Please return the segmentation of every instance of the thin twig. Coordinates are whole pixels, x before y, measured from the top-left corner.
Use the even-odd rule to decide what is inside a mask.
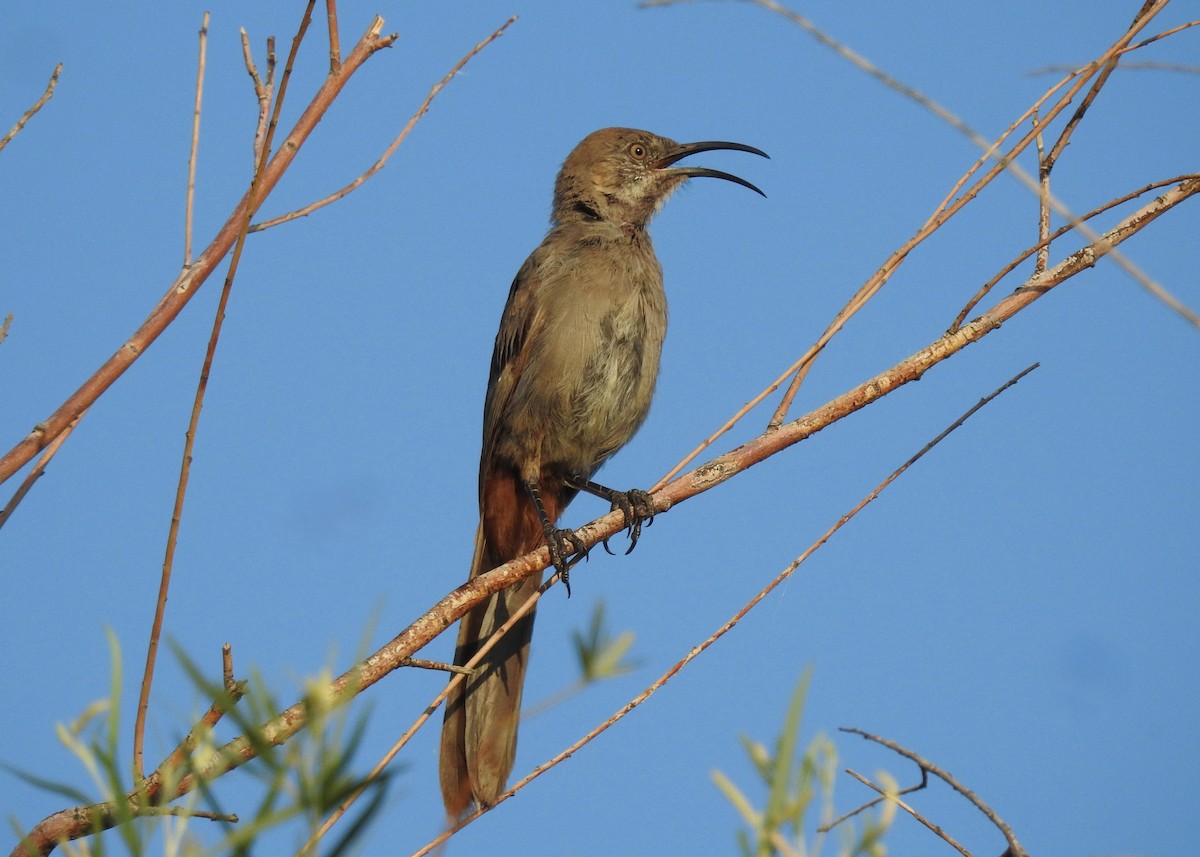
[[[204,810],[198,810],[186,807],[156,806],[149,806],[139,809],[140,814],[146,816],[169,816],[187,818],[196,818],[233,823],[237,823],[241,820],[236,813],[220,813]]]
[[[336,0],[326,0],[326,13],[328,29],[330,64],[330,74],[337,74],[341,67],[341,55],[339,31],[337,17]]]
[[[43,93],[35,103],[26,111],[12,128],[0,140],[0,152],[4,149],[13,138],[23,129],[26,124],[49,100],[53,95],[63,66],[60,62],[55,68]]]
[[[1023,251],[983,285],[963,308],[949,328],[950,332],[956,331],[978,304],[995,286],[1024,261],[1060,237],[1076,228],[1076,223],[1068,223],[1037,243]],[[1186,174],[1151,183],[1108,202],[1082,216],[1078,221],[1085,222],[1113,208],[1158,188],[1200,178],[1200,174]]]
[[[1200,66],[1186,64],[1149,61],[1121,63],[1122,71],[1135,70],[1169,71],[1193,74],[1200,74]],[[1077,70],[1079,66],[1061,65],[1051,65],[1025,72],[1027,77],[1034,77],[1055,74],[1067,73]]]
[[[229,269],[224,282],[199,378],[186,434],[173,510],[169,526],[154,616],[151,629],[135,720],[133,743],[133,763],[135,786],[140,791],[143,787],[143,756],[145,723],[172,574],[174,558],[193,458],[193,451],[199,420],[232,286],[246,239],[251,214],[254,209],[257,184],[265,166],[275,122],[271,123],[260,161],[253,175],[248,193],[249,204],[245,210],[233,250]],[[275,107],[275,118],[279,114],[285,95],[290,72],[310,21],[315,0],[309,0],[292,47]]]
[[[410,857],[422,857],[476,819],[510,798],[532,781],[571,756],[610,728],[644,702],[688,664],[736,626],[750,611],[796,571],[811,556],[902,474],[980,409],[1036,368],[1034,364],[1016,375],[995,391],[978,402],[962,416],[898,468],[832,526],[814,543],[776,576],[727,621],[624,706],[577,741],[546,762],[538,766],[502,794],[491,805],[478,809],[450,827]]]
[[[906,811],[935,834],[965,857],[974,857],[971,853],[938,825],[925,818],[910,805],[906,802],[900,799],[896,793],[891,793],[857,772],[847,768],[845,772],[882,796],[883,800],[890,801]]]
[[[43,451],[35,465],[21,482],[21,484],[0,513],[0,529],[9,520],[12,514],[34,484],[44,473],[49,463],[75,428],[86,414],[86,409],[49,445]],[[10,314],[0,332],[0,341],[7,330],[8,322],[12,320]]]
[[[858,735],[869,741],[875,742],[912,761],[922,769],[943,780],[984,814],[995,827],[1004,835],[1010,851],[1015,857],[1028,857],[1027,853],[1018,842],[1010,827],[983,801],[946,771],[930,761],[892,741],[856,728],[840,728],[839,731]]]
[[[886,797],[881,796],[871,799],[858,807],[845,813],[834,820],[816,827],[816,832],[824,834],[857,815],[885,801]],[[926,788],[928,783],[926,771],[921,770],[921,782],[895,792],[898,796],[915,792]]]
[[[1139,49],[1155,42],[1176,34],[1187,29],[1200,25],[1200,19],[1195,19],[1181,24],[1153,36],[1147,38],[1129,47],[1127,52]]]
[[[190,268],[179,275],[136,332],[60,406],[0,459],[0,483],[8,479],[50,443],[85,409],[104,393],[145,351],[178,315],[234,245],[248,210],[253,214],[278,183],[322,117],[356,71],[376,52],[394,43],[397,35],[380,36],[384,19],[376,17],[364,35],[343,62],[343,73],[326,78],[258,179],[252,200],[249,193],[240,200],[206,250],[197,257]]]
[[[425,99],[400,132],[376,162],[357,178],[346,186],[324,198],[296,210],[252,226],[251,232],[261,231],[307,215],[344,197],[364,183],[383,167],[419,121],[429,109],[434,99],[440,92],[465,66],[469,61],[503,33],[518,18],[514,15],[489,36],[477,44],[438,82],[432,87]]]
[[[399,666],[437,671],[444,671],[469,676],[473,674],[473,670],[466,667],[460,666],[446,662],[415,658],[404,658]]]
[[[183,267],[186,269],[191,263],[196,166],[200,131],[203,89],[205,76],[207,37],[210,13],[206,11],[203,16],[202,23],[199,33],[199,52],[194,107],[192,134],[188,165],[188,176],[185,209],[185,242]]]
[[[893,88],[927,106],[952,124],[985,150],[975,165],[962,176],[916,234],[890,256],[871,278],[863,284],[812,347],[679,462],[651,488],[652,493],[666,484],[750,411],[781,386],[789,378],[793,379],[768,424],[767,431],[775,430],[781,424],[813,362],[832,338],[887,282],[908,254],[952,217],[1006,168],[1025,178],[1037,193],[1037,183],[1015,167],[1014,158],[1027,147],[1036,136],[1036,131],[1027,133],[1003,155],[996,155],[1001,145],[1028,118],[1041,110],[1044,103],[1073,79],[1068,77],[1052,87],[990,146],[975,132],[943,108],[898,81]],[[751,0],[793,21],[860,67],[891,87],[894,80],[816,28],[806,19],[770,0]],[[1131,39],[1166,2],[1160,0],[1148,16],[1132,27],[1090,67],[1097,67],[1124,49]],[[1080,76],[1046,114],[1043,122],[1049,122],[1062,111],[1085,84],[1088,78]],[[975,173],[990,161],[993,167],[960,197],[958,192]],[[641,4],[645,6],[671,5],[679,0],[658,0]],[[1173,301],[1172,308],[1180,306],[1179,301]]]

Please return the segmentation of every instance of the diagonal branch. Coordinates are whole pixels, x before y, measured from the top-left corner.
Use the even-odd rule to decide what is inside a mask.
[[[438,82],[431,88],[425,99],[382,155],[363,173],[347,185],[324,198],[291,212],[251,226],[250,232],[258,232],[307,215],[346,196],[368,180],[383,167],[419,121],[428,111],[433,101],[440,92],[465,66],[470,60],[501,35],[517,18],[512,16],[494,32],[476,45]]]
[[[916,233],[888,257],[875,273],[863,283],[814,344],[796,361],[671,469],[651,490],[656,490],[673,478],[744,416],[791,378],[791,382],[767,426],[769,432],[782,424],[797,392],[816,358],[833,337],[883,288],[910,253],[973,200],[1001,173],[1014,167],[1014,159],[1039,137],[1041,124],[1051,120],[1065,109],[1098,68],[1129,47],[1129,42],[1165,4],[1167,0],[1154,0],[1152,9],[1141,17],[1112,45],[1082,73],[1064,79],[1052,87],[990,145],[983,141],[984,153],[958,181]],[[818,36],[821,40],[890,86],[892,79],[868,64],[863,67],[858,56],[814,28],[811,23],[770,0],[753,0],[756,4],[781,14]],[[1045,103],[1070,84],[1041,118],[1041,122],[1001,154],[1001,148],[1021,124],[1034,115],[1039,115]],[[969,188],[961,193],[963,187],[989,162],[993,166]],[[643,6],[671,5],[679,0],[648,0]],[[911,88],[899,86],[899,91],[910,96]],[[922,96],[917,99],[922,104],[932,103]],[[935,113],[940,116],[949,112],[939,108]],[[967,129],[972,140],[979,137]]]
[[[377,16],[344,61],[338,74],[328,76],[259,177],[253,194],[248,190],[209,245],[188,270],[181,273],[135,333],[73,394],[51,415],[0,459],[0,482],[7,480],[51,442],[123,374],[179,314],[233,246],[242,224],[265,200],[291,165],[302,146],[352,76],[371,55],[393,43],[397,35],[380,36],[384,20]]]
[[[61,62],[55,68],[43,93],[35,103],[25,112],[11,129],[0,140],[0,150],[4,149],[8,144],[24,127],[27,123],[48,101],[53,95],[57,85],[58,79],[63,67]]]

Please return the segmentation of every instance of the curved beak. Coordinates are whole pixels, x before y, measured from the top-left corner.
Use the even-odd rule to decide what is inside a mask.
[[[754,147],[738,143],[719,141],[706,141],[678,145],[677,149],[652,164],[655,169],[665,169],[685,157],[702,152],[716,150],[732,150],[748,152],[766,158],[770,158],[766,153]],[[765,193],[753,184],[737,176],[724,172],[701,167],[677,167],[670,170],[671,173],[687,177],[709,177],[721,179],[741,185],[765,197]]]

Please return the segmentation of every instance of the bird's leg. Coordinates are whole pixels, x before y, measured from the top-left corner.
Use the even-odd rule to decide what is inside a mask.
[[[569,569],[573,562],[568,563],[567,558],[574,554],[584,557],[588,554],[584,545],[577,538],[572,530],[557,528],[547,513],[541,495],[540,489],[536,482],[523,480],[524,485],[539,515],[552,565],[558,572],[566,590],[567,596],[570,598]]]
[[[638,489],[619,491],[596,483],[579,476],[570,476],[565,481],[568,486],[607,500],[612,504],[612,510],[621,510],[630,538],[630,544],[625,554],[632,552],[640,536],[643,523],[650,527],[657,512],[652,497],[648,492]],[[612,554],[606,538],[603,543],[606,551]]]

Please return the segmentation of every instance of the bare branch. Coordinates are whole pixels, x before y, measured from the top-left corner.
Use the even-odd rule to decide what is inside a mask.
[[[341,57],[340,40],[337,16],[336,0],[326,0],[326,13],[328,29],[330,64],[330,74],[337,74],[341,66]]]
[[[953,331],[957,329],[975,307],[993,288],[1019,265],[1035,253],[1039,252],[1053,241],[1076,228],[1077,223],[1073,222],[1063,226],[1036,244],[1026,249],[1003,268],[976,293],[960,312],[949,329]],[[1154,182],[1110,201],[1079,218],[1079,222],[1085,222],[1111,209],[1158,188],[1200,178],[1199,174],[1188,174]],[[1181,312],[1186,313],[1191,311],[1183,308]]]
[[[343,63],[342,73],[326,79],[283,142],[256,180],[255,188],[243,197],[209,245],[188,270],[181,273],[136,332],[73,394],[51,415],[0,459],[0,482],[5,481],[49,444],[124,373],[179,314],[234,244],[244,220],[256,211],[292,163],[301,147],[353,74],[371,55],[395,42],[396,35],[380,36],[384,20],[377,17]]]
[[[1137,62],[1121,63],[1122,71],[1135,70],[1169,71],[1193,74],[1200,74],[1200,66],[1196,66],[1179,63],[1173,63],[1149,61]],[[1026,76],[1033,77],[1054,74],[1073,73],[1079,70],[1079,66],[1057,65],[1051,65],[1026,72]]]
[[[433,86],[423,102],[389,146],[374,164],[348,185],[324,198],[299,209],[252,226],[250,232],[261,231],[307,215],[344,197],[364,183],[382,168],[428,110],[433,100],[440,92],[465,66],[469,61],[503,33],[518,18],[514,15],[489,36],[477,44],[437,83]]]
[[[887,739],[866,732],[856,728],[841,728],[839,731],[858,735],[869,741],[875,742],[912,761],[920,767],[923,773],[927,771],[945,782],[983,813],[1004,836],[1008,845],[1008,852],[1015,857],[1028,857],[1027,853],[1019,843],[1009,826],[983,801],[946,771],[919,755]]]
[[[201,28],[199,32],[199,52],[191,144],[188,165],[188,177],[185,207],[185,243],[183,268],[187,268],[191,262],[196,165],[199,140],[203,89],[205,75],[207,36],[210,14],[207,10],[203,16]]]
[[[845,772],[882,796],[880,800],[890,800],[910,814],[919,822],[965,857],[974,857],[971,853],[938,825],[926,819],[910,805],[901,799],[894,793],[890,794],[883,788],[862,775],[850,769]]]
[[[35,465],[27,475],[4,508],[0,513],[0,529],[9,520],[12,514],[34,484],[44,473],[49,463],[70,434],[86,414],[86,409],[50,444],[43,451]],[[7,332],[8,323],[11,319],[11,314],[0,331],[0,335]]]
[[[24,127],[27,123],[49,100],[53,95],[63,66],[60,62],[55,68],[43,93],[35,103],[26,111],[12,128],[0,140],[0,152],[4,149],[8,144]]]

